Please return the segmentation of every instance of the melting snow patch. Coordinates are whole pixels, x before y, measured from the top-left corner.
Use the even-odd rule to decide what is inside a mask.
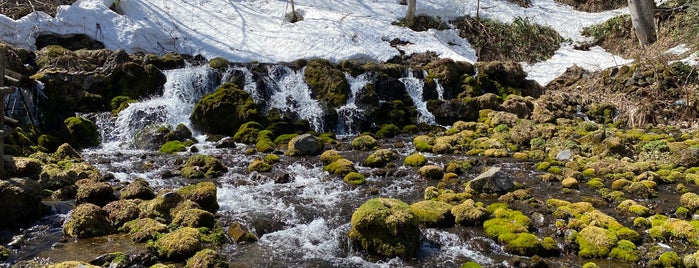
[[[685,46],[687,45],[685,44],[681,44],[677,46],[672,48],[671,48],[664,53],[669,54],[679,56],[691,50]]]

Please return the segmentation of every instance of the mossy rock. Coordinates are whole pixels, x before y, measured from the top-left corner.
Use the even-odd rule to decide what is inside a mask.
[[[339,153],[338,151],[334,150],[327,150],[321,154],[320,157],[321,162],[325,165],[327,165],[333,162],[342,158],[343,158]]]
[[[256,151],[264,153],[269,153],[274,151],[276,147],[276,145],[273,141],[273,135],[272,131],[268,130],[264,130],[259,133],[255,147]]]
[[[356,172],[357,171],[355,167],[353,162],[349,160],[344,158],[341,158],[327,165],[323,168],[324,171],[328,171],[330,173],[334,175],[341,176],[345,176],[348,174],[352,172]]]
[[[414,144],[417,151],[422,152],[432,152],[433,146],[435,143],[435,138],[433,137],[428,136],[424,135],[420,135],[413,138],[413,144]]]
[[[3,246],[0,246],[0,261],[4,261],[9,259],[12,253],[12,251],[7,248]]]
[[[364,184],[366,180],[365,176],[357,172],[350,172],[346,174],[343,179],[344,181],[345,182],[352,185],[359,185]]]
[[[219,256],[217,252],[211,249],[203,249],[190,258],[186,261],[185,268],[204,268],[202,267],[211,268],[228,268],[229,264],[225,258],[221,256]]]
[[[538,238],[534,235],[530,233],[518,233],[515,238],[508,242],[505,246],[505,251],[514,254],[528,256],[532,256],[540,254],[543,249],[542,245]]]
[[[257,171],[258,172],[268,172],[272,170],[272,166],[268,163],[265,161],[261,159],[255,159],[249,164],[248,169],[249,172]]]
[[[175,52],[169,52],[160,57],[154,54],[148,54],[144,56],[144,62],[148,64],[152,64],[156,66],[162,70],[167,70],[181,68],[185,67],[185,61],[183,56]]]
[[[71,237],[82,238],[86,238],[100,236],[109,234],[113,231],[112,226],[109,220],[106,212],[99,207],[93,204],[85,203],[86,204],[81,204],[75,207],[70,217],[63,227],[63,234]]]
[[[400,257],[406,259],[410,259],[416,257],[420,246],[420,237],[419,222],[416,216],[412,212],[407,204],[397,199],[385,198],[375,198],[367,201],[363,204],[353,213],[351,221],[351,229],[349,233],[349,237],[353,244],[361,249],[385,258]]]
[[[154,199],[142,202],[138,205],[141,212],[140,217],[143,218],[152,218],[157,219],[160,221],[169,223],[173,216],[171,212],[175,210],[180,203],[184,200],[183,197],[176,192],[165,192],[158,194]]]
[[[104,211],[107,212],[108,218],[111,223],[113,227],[117,228],[121,227],[124,223],[138,218],[140,214],[140,210],[137,203],[132,200],[118,200],[106,204],[103,208]]]
[[[149,218],[143,218],[139,219],[136,219],[125,223],[119,230],[119,231],[128,233],[132,240],[132,241],[140,243],[145,242],[149,240],[154,240],[162,234],[168,232],[168,227],[164,224],[153,219]]]
[[[94,123],[90,120],[84,117],[77,116],[75,117],[69,117],[64,120],[64,125],[66,129],[69,143],[76,148],[84,148],[89,147],[96,146],[100,144],[99,133]]]
[[[461,85],[462,77],[466,75],[471,75],[475,74],[475,69],[473,65],[467,62],[456,62],[450,59],[438,59],[440,60],[433,61],[425,65],[424,69],[428,74],[425,79],[428,81],[433,81],[433,79],[438,79],[445,91],[445,98],[452,98],[457,96],[462,90]]]
[[[290,134],[283,134],[278,136],[274,139],[274,143],[278,145],[283,144],[288,144],[289,141],[295,137],[299,135],[297,134],[294,133]]]
[[[41,197],[42,186],[34,180],[29,178],[5,178],[0,181],[0,210],[3,216],[0,219],[0,228],[7,228],[13,226],[20,226],[26,223],[29,223],[37,219],[41,216],[43,208]]]
[[[176,261],[183,261],[192,256],[197,252],[202,249],[202,244],[200,232],[197,229],[189,227],[183,227],[164,235],[157,240],[153,245],[154,251],[158,256]]]
[[[375,133],[376,137],[381,138],[391,138],[399,134],[401,130],[395,125],[393,124],[385,124],[381,126],[381,128]]]
[[[234,141],[247,144],[254,144],[258,140],[261,135],[261,132],[264,127],[259,123],[254,121],[250,121],[243,124],[239,127],[233,138]]]
[[[378,141],[373,137],[368,135],[360,135],[352,140],[351,143],[352,147],[354,150],[358,150],[367,151],[375,149],[378,145]]]
[[[691,192],[687,192],[689,193],[685,193],[680,196],[680,205],[690,210],[695,211],[699,208],[699,195],[696,194]]]
[[[454,215],[456,223],[467,226],[474,226],[479,224],[483,222],[487,218],[489,214],[485,207],[480,204],[478,204],[471,199],[463,201],[462,203],[452,207],[451,212]]]
[[[229,170],[217,158],[212,156],[206,155],[195,155],[188,158],[186,162],[180,168],[180,170],[182,177],[193,179],[210,178],[218,177]]]
[[[297,136],[293,138],[289,141],[286,154],[290,156],[298,156],[317,155],[321,153],[324,147],[323,142],[317,137],[313,135],[309,134],[303,134]]]
[[[228,237],[230,237],[234,243],[250,243],[258,241],[258,237],[253,234],[249,231],[247,227],[238,222],[233,222],[235,223],[231,224],[227,230]]]
[[[214,92],[203,97],[195,106],[190,119],[195,127],[207,133],[213,134],[230,135],[236,132],[244,122],[255,121],[262,119],[256,104],[250,95],[233,83],[226,83],[222,85]]]
[[[406,157],[404,161],[404,165],[414,167],[420,167],[424,166],[427,162],[427,158],[423,155],[417,152],[414,153]]]
[[[209,60],[209,66],[213,69],[225,70],[230,64],[230,63],[227,59],[220,57],[215,57]]]
[[[639,258],[639,252],[636,247],[636,246],[633,242],[626,240],[620,240],[617,245],[617,246],[613,248],[609,254],[610,258],[621,260],[629,262],[636,262]]]
[[[439,180],[443,178],[444,174],[444,172],[442,168],[438,166],[434,165],[426,165],[422,167],[418,170],[418,174],[423,177],[426,178],[434,180]]]
[[[531,226],[531,219],[530,219],[520,211],[509,209],[506,204],[500,203],[494,203],[485,208],[491,214],[491,218],[485,221],[483,224],[486,234],[490,237],[500,242],[506,244],[513,239],[517,238],[517,236],[512,234],[525,233],[527,232]]]
[[[460,268],[482,268],[483,266],[476,262],[470,261],[468,262],[466,262],[461,265]]]
[[[138,199],[147,200],[154,199],[155,195],[153,190],[145,179],[141,178],[137,178],[132,182],[125,187],[120,190],[120,195],[121,199]]]
[[[175,141],[169,141],[162,145],[159,150],[160,152],[168,154],[173,154],[179,152],[185,152],[187,149],[187,144],[178,140],[173,140]]]
[[[386,166],[390,162],[395,161],[398,157],[397,153],[392,150],[388,149],[379,149],[371,154],[367,157],[363,164],[369,167],[382,167]]]
[[[311,60],[306,64],[306,68],[304,74],[304,79],[309,86],[313,94],[320,101],[327,104],[332,107],[337,108],[345,104],[350,95],[350,87],[342,71],[327,60]]]
[[[176,192],[184,198],[194,202],[200,206],[203,209],[212,213],[216,213],[219,207],[217,200],[217,190],[216,185],[212,182],[200,182],[200,183],[189,185],[181,188]]]
[[[109,183],[103,182],[86,181],[78,186],[76,197],[76,204],[91,203],[99,206],[103,206],[112,201],[117,200],[113,189]]]
[[[37,144],[42,151],[47,152],[54,152],[61,144],[61,140],[58,138],[54,136],[47,134],[43,134],[37,138]]]
[[[424,200],[411,204],[410,208],[413,213],[418,219],[421,224],[427,227],[448,227],[454,225],[454,216],[451,211],[453,206],[447,203],[439,201],[429,200]]]
[[[116,116],[122,111],[129,107],[130,104],[137,102],[137,101],[127,96],[115,96],[110,102],[110,106],[112,110],[112,116]]]
[[[576,237],[575,241],[579,245],[580,249],[578,256],[585,258],[604,258],[608,256],[613,247],[617,245],[618,240],[614,233],[606,229],[595,226],[587,226],[580,231]]]
[[[96,266],[86,262],[78,261],[64,261],[66,262],[55,263],[57,264],[52,264],[45,266],[48,268],[98,268],[101,266]]]
[[[216,223],[215,215],[210,212],[200,209],[195,208],[193,209],[185,209],[178,212],[173,219],[172,223],[184,227],[192,227],[197,228],[202,227],[213,228]]]

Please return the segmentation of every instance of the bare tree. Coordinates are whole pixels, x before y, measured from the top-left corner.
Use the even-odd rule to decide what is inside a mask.
[[[294,0],[290,0],[291,4],[291,17],[290,22],[293,23],[300,21],[295,10]]]
[[[413,26],[412,25],[414,21],[416,9],[416,0],[408,0],[408,8],[406,13],[405,20],[406,25],[411,26]]]
[[[628,4],[631,15],[632,23],[637,37],[642,48],[645,48],[649,45],[657,41],[656,28],[655,29],[654,16],[656,7],[654,0],[628,0]]]

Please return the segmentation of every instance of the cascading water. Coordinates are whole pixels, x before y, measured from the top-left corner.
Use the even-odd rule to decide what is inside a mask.
[[[305,68],[297,71],[285,66],[277,65],[268,66],[268,77],[265,78],[265,84],[271,93],[270,98],[267,103],[269,109],[273,108],[288,114],[292,114],[298,116],[298,118],[308,120],[311,126],[315,131],[322,132],[324,128],[323,117],[324,119],[324,112],[318,101],[312,98],[310,89],[304,80],[304,76]]]
[[[244,83],[243,90],[248,93],[255,102],[256,103],[261,103],[264,101],[263,97],[258,90],[257,85],[252,72],[248,68],[242,67],[232,67],[234,68],[229,68],[222,78],[222,81],[229,81],[231,77],[236,72],[241,72],[243,75]]]
[[[136,132],[150,125],[159,124],[167,124],[173,126],[184,124],[191,128],[189,117],[193,110],[195,104],[203,95],[213,92],[220,83],[214,71],[207,66],[199,66],[165,71],[167,81],[164,86],[163,95],[144,101],[130,104],[129,107],[120,112],[111,127],[98,124],[102,129],[112,129],[108,132],[103,132],[103,143],[115,142],[120,143],[131,141]]]
[[[336,134],[343,135],[357,135],[360,131],[360,126],[356,125],[356,122],[360,120],[364,117],[364,111],[356,106],[356,95],[358,91],[365,87],[370,80],[370,74],[366,73],[360,75],[355,78],[348,73],[345,73],[345,77],[350,86],[350,94],[346,104],[340,107],[336,110],[338,115],[338,124],[336,130]]]
[[[434,116],[427,108],[427,104],[423,98],[424,82],[420,79],[415,77],[412,70],[408,70],[407,76],[399,79],[405,86],[407,92],[413,101],[419,114],[417,119],[417,123],[424,123],[432,125],[436,125],[436,121]]]
[[[438,79],[435,78],[434,80],[436,87],[435,89],[438,95],[438,100],[442,101],[446,100],[444,98],[444,89],[441,84],[440,84]]]
[[[40,102],[45,100],[48,98],[44,93],[44,84],[40,81],[37,80],[33,88],[19,88],[13,93],[7,96],[6,108],[7,116],[25,122],[32,122],[35,126],[40,123],[42,115],[38,108]]]

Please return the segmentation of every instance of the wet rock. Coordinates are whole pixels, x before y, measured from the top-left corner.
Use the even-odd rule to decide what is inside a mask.
[[[476,121],[478,117],[479,106],[473,101],[466,101],[459,99],[451,99],[444,101],[438,101],[432,100],[427,102],[427,108],[435,117],[436,122],[441,125],[451,125],[459,120],[472,121]]]
[[[444,87],[444,99],[451,99],[457,96],[462,91],[461,84],[462,77],[466,75],[475,75],[475,69],[473,65],[467,62],[456,62],[450,59],[440,59],[438,60],[432,61],[425,65],[424,70],[428,72],[428,76],[424,79],[427,81],[438,79],[439,83]]]
[[[534,107],[533,98],[529,97],[524,97],[516,95],[509,95],[506,100],[502,104],[502,108],[507,112],[515,114],[520,118],[528,118],[533,111]]]
[[[404,161],[404,165],[414,167],[420,167],[424,166],[427,162],[427,160],[425,156],[417,152],[414,153],[406,157]]]
[[[291,139],[288,144],[288,148],[286,154],[290,156],[295,156],[316,155],[320,154],[323,149],[323,144],[321,140],[314,136],[310,134],[302,134]]]
[[[192,256],[202,248],[201,235],[197,229],[189,227],[183,227],[164,235],[155,242],[153,247],[157,255],[161,257],[176,261],[183,261]]]
[[[500,167],[491,167],[491,168],[470,181],[469,182],[469,188],[477,193],[490,193],[488,194],[497,193],[501,194],[509,191],[514,188],[513,178],[502,172]]]
[[[374,137],[367,135],[361,135],[359,136],[354,138],[351,143],[353,149],[356,150],[360,150],[367,151],[372,150],[378,146],[378,142]]]
[[[677,158],[676,163],[679,166],[690,168],[691,167],[699,166],[699,149],[697,148],[689,148],[682,150],[679,154],[679,158]]]
[[[66,262],[62,262],[55,264],[48,265],[47,268],[62,268],[71,267],[90,268],[100,268],[100,266],[91,265],[91,264],[85,262],[79,261],[64,261]]]
[[[213,228],[216,222],[214,214],[210,212],[200,209],[188,209],[182,210],[177,213],[173,219],[173,224],[181,226],[198,228],[201,227]]]
[[[137,203],[131,200],[118,200],[109,203],[104,206],[103,210],[107,212],[109,220],[115,228],[118,228],[127,222],[138,218],[140,214],[140,211]]]
[[[570,161],[572,158],[572,151],[567,149],[564,149],[557,153],[555,159],[559,161]]]
[[[365,176],[357,172],[350,172],[344,176],[343,181],[346,183],[353,185],[359,185],[364,184],[366,180]]]
[[[198,129],[211,134],[231,135],[237,131],[243,123],[251,121],[257,121],[261,119],[257,106],[254,101],[248,93],[242,90],[236,84],[227,82],[222,85],[213,93],[205,96],[197,103],[191,116],[192,124]]]
[[[160,194],[153,199],[148,201],[145,201],[139,204],[139,208],[141,212],[140,217],[143,218],[157,218],[162,219],[168,223],[172,218],[171,212],[183,201],[183,197],[175,192],[168,192]]]
[[[147,200],[154,199],[155,195],[153,190],[145,179],[141,178],[137,178],[132,182],[127,185],[127,186],[120,190],[121,199],[138,199]]]
[[[112,201],[116,200],[116,197],[114,195],[114,191],[110,184],[105,182],[99,182],[87,181],[81,184],[78,188],[76,196],[76,204],[91,203],[99,206],[103,206]]]
[[[340,176],[344,176],[351,172],[355,172],[357,171],[355,167],[353,162],[347,159],[343,158],[341,158],[327,165],[323,168],[324,171],[328,171],[330,173],[334,175]]]
[[[443,178],[444,174],[444,172],[442,168],[438,166],[434,165],[425,165],[418,170],[418,174],[423,177],[426,178],[434,180],[439,180]]]
[[[217,201],[217,190],[216,185],[212,182],[201,182],[196,184],[190,185],[180,188],[177,192],[182,198],[187,199],[196,203],[203,209],[209,212],[214,213],[219,209],[219,205]]]
[[[395,160],[398,158],[398,154],[392,150],[388,149],[379,149],[371,154],[367,157],[363,164],[369,167],[382,167],[386,166],[390,162]]]
[[[155,220],[150,218],[142,218],[126,222],[119,230],[119,231],[128,233],[132,240],[132,241],[141,243],[152,239],[156,239],[159,235],[168,231],[168,229],[166,225]]]
[[[228,268],[229,264],[225,258],[221,256],[219,256],[217,252],[211,249],[205,249],[196,253],[195,255],[188,259],[185,265],[185,268],[201,268],[205,267],[210,268]]]
[[[216,148],[237,148],[237,146],[235,140],[231,137],[227,137],[227,138],[222,139],[216,143]]]
[[[79,205],[74,209],[65,225],[63,227],[63,234],[71,237],[82,238],[86,238],[106,235],[112,232],[112,226],[108,218],[107,212],[94,204],[86,203]]]
[[[95,146],[100,145],[99,134],[95,125],[92,121],[84,117],[76,116],[78,117],[70,117],[64,120],[65,129],[67,130],[68,140],[72,147],[79,148],[83,148]]]
[[[409,259],[416,257],[420,244],[420,236],[419,223],[417,218],[411,211],[409,206],[400,200],[387,198],[377,198],[369,200],[363,204],[353,213],[351,223],[352,226],[349,235],[350,239],[354,245],[373,254],[383,257],[389,258],[398,257]]]
[[[207,178],[211,178],[218,177],[228,170],[218,159],[212,156],[206,155],[195,155],[189,158],[188,158],[186,162],[179,168],[182,176],[186,178],[194,179]]]
[[[6,170],[8,177],[27,177],[35,179],[38,179],[40,174],[42,170],[42,163],[38,160],[33,158],[23,157],[11,157],[10,161],[7,159],[5,159]]]
[[[350,91],[349,85],[345,78],[344,73],[336,66],[326,60],[312,60],[307,63],[304,75],[304,79],[307,83],[313,94],[322,103],[334,108],[337,108],[345,104],[349,97]]]
[[[576,237],[576,242],[580,247],[579,256],[583,258],[603,258],[607,257],[612,248],[615,246],[618,240],[616,236],[611,231],[595,226],[587,226],[580,231]]]
[[[12,179],[0,180],[0,210],[3,216],[0,219],[0,228],[14,226],[31,221],[38,218],[42,214],[41,193],[41,185],[34,180],[23,178],[10,178]]]
[[[160,125],[150,125],[139,131],[135,134],[134,139],[134,146],[139,149],[148,150],[158,150],[166,141],[166,136],[170,131],[166,126]]]
[[[288,183],[292,181],[292,179],[291,175],[287,173],[282,173],[284,174],[275,174],[272,179],[277,184],[283,184]]]
[[[236,243],[250,243],[254,242],[258,240],[257,236],[251,233],[246,226],[242,225],[241,223],[235,222],[228,227],[227,233],[230,238]]]
[[[327,165],[338,160],[343,158],[339,153],[338,151],[334,150],[327,150],[321,154],[320,159],[323,164]]]
[[[451,212],[455,218],[455,222],[465,226],[475,226],[483,222],[488,217],[488,213],[486,209],[482,204],[478,204],[471,199],[468,199],[458,205],[452,207]]]
[[[419,222],[423,225],[427,227],[448,227],[454,225],[454,216],[451,211],[453,206],[447,203],[439,201],[429,200],[424,200],[410,205],[410,209],[417,218]]]

